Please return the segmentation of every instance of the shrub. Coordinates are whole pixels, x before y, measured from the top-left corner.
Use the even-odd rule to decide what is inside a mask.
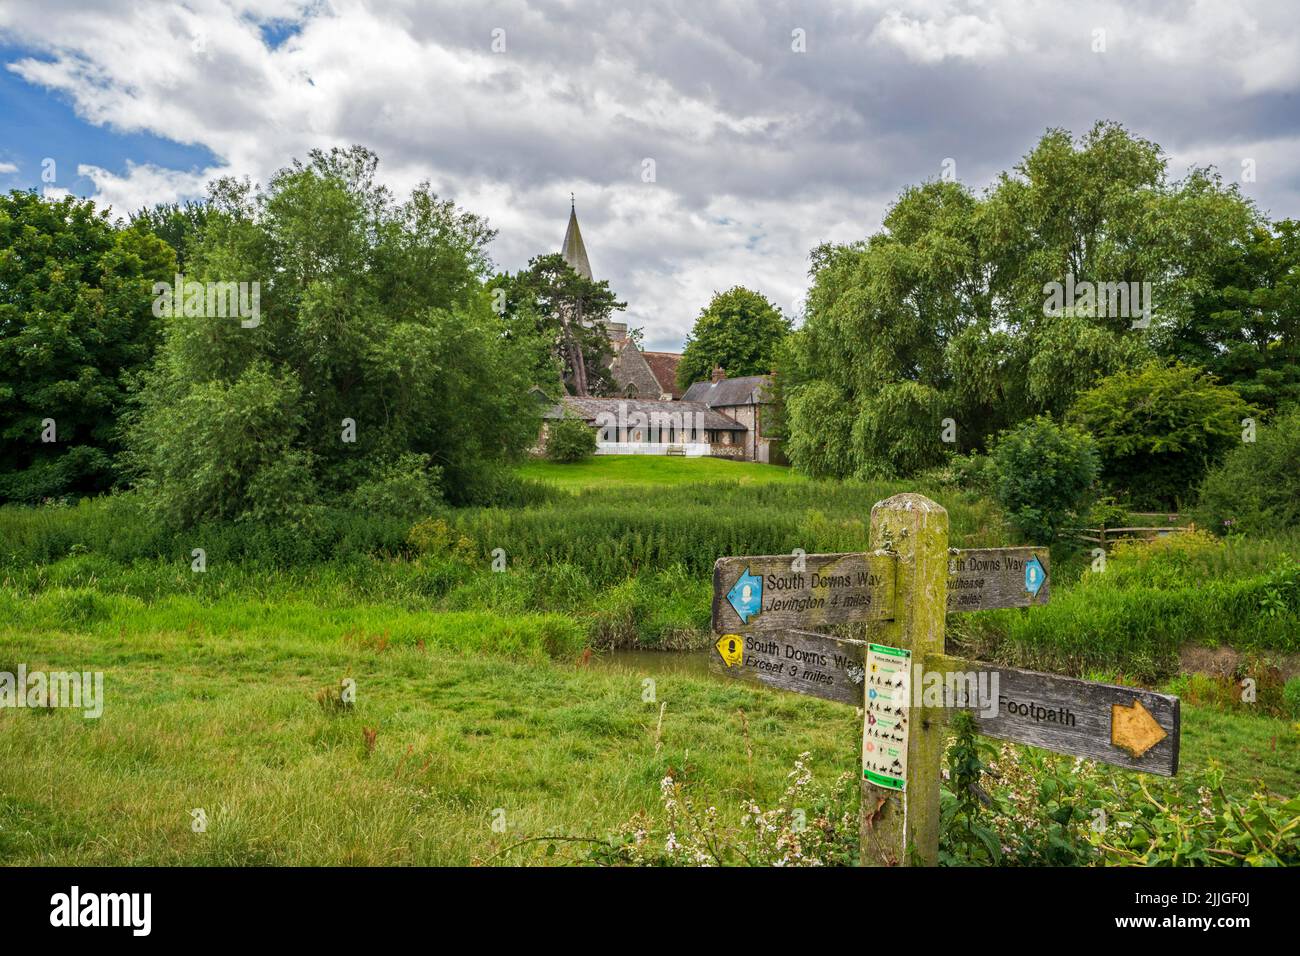
[[[1283,690],[1283,706],[1289,716],[1296,719],[1300,719],[1300,674],[1286,681]]]
[[[991,496],[996,483],[996,474],[991,459],[986,455],[972,454],[970,455],[953,455],[950,465],[957,487],[963,490],[977,494]]]
[[[549,459],[556,462],[571,463],[581,461],[592,456],[596,452],[597,442],[595,432],[581,419],[575,416],[568,415],[550,423],[546,441],[546,454]]]
[[[1099,466],[1096,445],[1089,436],[1071,425],[1058,425],[1044,416],[1020,423],[1000,436],[991,454],[995,476],[995,496],[1016,528],[1029,540],[1043,544],[1054,541],[1061,528],[1084,508],[1096,479]]]
[[[139,484],[157,516],[176,526],[212,519],[225,520],[295,512],[305,496],[315,492],[309,459],[292,445],[303,423],[300,388],[289,374],[274,372],[268,364],[253,363],[231,382],[212,380],[196,383],[182,395],[152,408],[135,420],[136,465],[144,475]]]
[[[1289,798],[1258,790],[1242,798],[1224,792],[1224,770],[1214,766],[1198,775],[1197,800],[1188,800],[1177,782],[1107,769],[1095,763],[1004,744],[980,774],[985,800],[967,802],[982,827],[991,830],[1001,851],[1001,865],[1076,865],[1092,863],[1126,866],[1292,866],[1300,864],[1300,797]],[[945,862],[985,862],[987,851],[983,842],[963,840],[964,830],[947,825],[940,840]]]
[[[444,518],[426,518],[417,522],[411,527],[407,540],[409,546],[420,559],[428,557],[453,559],[467,564],[472,563],[477,556],[477,548],[473,540],[464,534],[453,529]]]
[[[461,503],[482,507],[507,508],[524,508],[550,503],[567,497],[566,493],[547,482],[523,478],[505,465],[485,467],[461,480]]]
[[[1223,386],[1199,368],[1178,363],[1167,366],[1154,361],[1137,370],[1121,371],[1102,380],[1097,386],[1079,396],[1071,411],[1071,418],[1095,437],[1101,454],[1103,479],[1110,489],[1150,508],[1173,507],[1192,497],[1209,467],[1235,444],[1240,442],[1243,418],[1257,414],[1233,389]]]
[[[1122,527],[1126,526],[1129,520],[1129,509],[1112,496],[1106,496],[1094,502],[1088,512],[1085,522],[1088,527],[1101,529]]]
[[[427,514],[435,509],[441,501],[439,485],[442,470],[431,465],[429,455],[404,453],[392,461],[383,463],[374,469],[369,477],[358,484],[351,496],[353,507],[362,513],[391,515],[410,517]]]
[[[1210,471],[1201,487],[1199,501],[1195,511],[1198,522],[1218,533],[1269,534],[1287,528],[1300,527],[1300,406],[1295,406],[1269,424],[1258,427],[1255,442],[1243,442],[1229,452],[1221,463]]]
[[[320,152],[277,173],[263,190],[228,179],[213,182],[205,225],[186,257],[194,281],[261,282],[258,313],[239,323],[220,315],[162,314],[159,356],[142,380],[126,430],[129,467],[146,499],[160,516],[187,530],[209,519],[231,519],[249,513],[262,525],[283,514],[296,522],[306,506],[335,506],[357,491],[361,506],[388,501],[398,486],[422,485],[416,496],[428,500],[432,481],[418,476],[405,455],[427,455],[443,472],[442,490],[448,501],[463,505],[480,469],[510,461],[534,440],[539,422],[528,399],[531,358],[494,313],[483,282],[489,269],[484,249],[493,234],[482,220],[433,195],[425,183],[401,203],[376,181],[377,157],[360,147]]]

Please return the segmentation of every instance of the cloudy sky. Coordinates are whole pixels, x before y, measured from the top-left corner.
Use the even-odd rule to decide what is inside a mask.
[[[1275,218],[1300,216],[1300,20],[1293,0],[1202,2],[919,2],[755,3],[378,0],[190,0],[184,5],[122,0],[5,0],[0,6],[0,188],[49,188],[94,197],[123,215],[147,203],[200,197],[209,178],[232,173],[259,181],[311,148],[362,142],[380,154],[384,179],[401,192],[423,179],[500,230],[491,250],[497,265],[513,270],[560,245],[573,192],[594,272],[629,302],[627,320],[644,328],[649,348],[677,349],[711,292],[740,284],[758,289],[795,317],[807,286],[807,251],[820,242],[860,239],[878,228],[883,211],[903,186],[938,177],[951,159],[958,179],[978,189],[1016,162],[1050,125],[1082,133],[1098,119],[1114,119],[1165,147],[1175,179],[1192,164],[1214,164],[1227,179],[1241,180],[1244,160],[1254,160],[1255,179],[1241,188]]]

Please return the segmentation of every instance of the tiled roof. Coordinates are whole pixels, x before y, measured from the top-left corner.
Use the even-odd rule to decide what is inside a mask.
[[[676,399],[680,399],[683,393],[676,383],[677,369],[682,357],[680,353],[675,353],[651,351],[642,351],[644,356],[651,370],[661,387],[662,392],[670,394]]]
[[[615,398],[584,398],[565,396],[562,401],[545,412],[542,418],[555,419],[563,417],[565,409],[594,424],[598,415],[608,413],[618,417],[620,405],[623,406],[625,419],[637,414],[643,414],[653,422],[652,416],[701,415],[704,429],[738,432],[748,431],[748,427],[717,412],[702,403],[681,401],[651,401]]]
[[[761,375],[727,379],[717,382],[698,382],[691,385],[683,396],[683,401],[704,403],[710,407],[725,407],[768,403],[766,388],[770,382],[770,376]]]

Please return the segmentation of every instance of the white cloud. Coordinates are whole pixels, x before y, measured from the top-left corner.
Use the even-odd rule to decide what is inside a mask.
[[[1139,5],[1103,0],[1049,6],[1017,0],[874,0],[813,12],[791,1],[679,8],[507,0],[481,10],[453,0],[331,0],[192,0],[184,8],[117,4],[111,12],[82,0],[6,0],[0,7],[0,38],[25,51],[6,66],[14,74],[67,100],[86,122],[204,147],[218,158],[209,170],[173,170],[140,161],[112,171],[83,158],[81,171],[121,216],[144,204],[199,196],[206,178],[225,173],[261,181],[308,150],[358,142],[377,150],[386,182],[400,193],[426,178],[439,193],[488,218],[500,232],[491,252],[501,267],[519,269],[530,256],[558,250],[573,190],[594,269],[629,303],[628,322],[645,327],[651,347],[676,347],[711,294],[739,283],[764,291],[788,314],[799,307],[806,287],[807,252],[820,241],[859,239],[878,226],[886,205],[904,186],[937,176],[944,157],[956,157],[961,180],[977,186],[1014,164],[1048,125],[1084,130],[1099,118],[1117,119],[1165,146],[1175,158],[1213,157],[1233,177],[1243,143],[1258,144],[1260,177],[1254,194],[1277,215],[1296,215],[1298,118],[1269,97],[1294,96],[1300,83],[1300,29],[1285,0]],[[258,28],[276,22],[298,26],[291,38],[270,49]],[[808,52],[791,52],[790,29],[807,29]],[[640,182],[641,160],[655,158],[658,182]],[[1092,29],[1107,30],[1107,53],[1091,53]],[[493,53],[491,30],[506,29],[507,53]]]
[[[19,167],[15,164],[10,162],[0,162],[0,175],[6,175],[15,173],[19,171]]]
[[[187,172],[159,167],[151,164],[138,165],[128,161],[126,175],[119,175],[92,165],[83,164],[78,167],[78,174],[90,179],[95,185],[95,198],[98,203],[112,208],[115,216],[126,217],[144,207],[160,203],[170,203],[204,194],[207,183],[218,176],[225,175],[225,170],[215,168],[199,172]]]
[[[974,60],[998,58],[1008,53],[1013,46],[1007,31],[993,10],[993,18],[987,21],[973,15],[942,16],[932,19],[915,19],[897,11],[890,11],[876,26],[872,34],[872,41],[896,46],[911,59],[921,63],[936,63],[948,57]]]

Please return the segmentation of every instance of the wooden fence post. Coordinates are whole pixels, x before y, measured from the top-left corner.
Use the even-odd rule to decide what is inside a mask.
[[[911,651],[911,665],[927,666],[927,659],[943,655],[947,590],[949,518],[944,507],[919,494],[904,493],[878,503],[872,508],[870,525],[871,545],[897,554],[894,619],[871,627],[871,641]],[[915,707],[909,709],[907,736],[906,783],[903,791],[876,786],[860,774],[862,793],[860,831],[862,865],[937,865],[939,832],[941,767],[944,749],[944,721],[941,711],[931,715]],[[864,698],[865,722],[872,718]],[[864,749],[869,731],[864,722]],[[864,692],[870,695],[869,682],[864,682]],[[909,679],[908,690],[915,694]]]

